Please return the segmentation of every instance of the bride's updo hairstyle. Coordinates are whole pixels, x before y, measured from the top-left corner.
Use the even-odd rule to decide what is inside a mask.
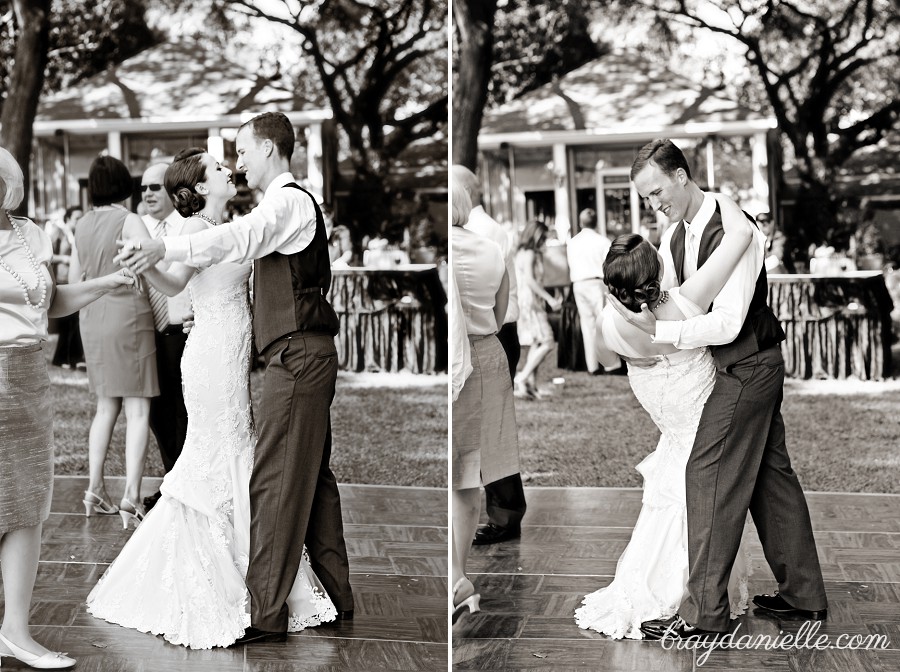
[[[167,169],[164,176],[165,188],[169,195],[175,209],[182,217],[189,217],[205,208],[206,199],[195,191],[197,183],[207,180],[206,169],[201,160],[201,155],[207,152],[204,148],[196,147],[191,147],[180,152],[175,156],[173,162]]]
[[[639,313],[642,302],[652,307],[660,297],[660,263],[658,254],[654,246],[638,234],[626,234],[617,237],[613,242],[603,265],[604,282],[607,286],[610,293],[632,312]]]

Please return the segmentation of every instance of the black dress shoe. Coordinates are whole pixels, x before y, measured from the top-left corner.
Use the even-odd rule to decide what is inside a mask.
[[[146,511],[150,511],[152,509],[162,496],[160,491],[158,491],[152,495],[145,497],[143,500],[144,507]]]
[[[806,620],[822,621],[827,619],[827,609],[817,610],[806,610],[795,608],[790,605],[776,592],[775,596],[766,594],[754,596],[752,601],[756,606],[765,611],[782,617],[799,618]]]
[[[485,545],[492,544],[519,538],[521,535],[520,527],[501,527],[493,523],[487,525],[482,527],[477,530],[473,542],[474,545]]]
[[[670,618],[648,621],[641,624],[640,630],[648,640],[674,639],[697,639],[702,641],[725,635],[725,632],[705,630],[689,624],[681,617],[676,615]]]
[[[234,642],[231,646],[260,642],[287,642],[287,632],[267,631],[258,629],[251,626],[246,629],[244,634]]]
[[[351,610],[338,611],[336,619],[339,621],[349,621],[353,620],[354,616],[354,609],[349,609]]]

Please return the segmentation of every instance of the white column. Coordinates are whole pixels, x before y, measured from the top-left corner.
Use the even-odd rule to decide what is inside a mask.
[[[213,156],[218,162],[223,162],[225,157],[224,152],[224,139],[221,135],[220,129],[216,128],[208,129],[207,150],[209,154]]]
[[[555,228],[560,240],[566,240],[571,236],[571,232],[568,162],[565,144],[554,144],[552,158],[553,164],[554,186]]]
[[[712,191],[715,190],[715,165],[714,138],[708,137],[706,140],[706,152],[707,178],[708,190]]]
[[[116,131],[112,131],[107,133],[107,150],[109,156],[122,160],[122,145],[121,132]]]
[[[607,217],[605,197],[605,179],[603,171],[606,166],[606,162],[601,159],[595,165],[595,194],[596,210],[598,221],[597,231],[603,235],[607,235]]]
[[[324,189],[323,158],[322,124],[312,124],[305,128],[305,133],[307,144],[307,177],[312,190],[321,195]]]
[[[769,202],[768,166],[767,143],[766,132],[761,132],[751,136],[752,177],[753,199],[758,201],[761,209],[768,210]]]

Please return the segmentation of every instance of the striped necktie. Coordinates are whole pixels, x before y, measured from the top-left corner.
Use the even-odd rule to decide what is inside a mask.
[[[148,294],[156,331],[163,332],[169,326],[168,302],[168,297],[151,286],[148,285]],[[153,238],[158,239],[166,235],[166,221],[162,220],[157,223],[153,233]]]

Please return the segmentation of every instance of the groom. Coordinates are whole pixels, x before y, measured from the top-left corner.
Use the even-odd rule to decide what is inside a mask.
[[[335,391],[337,360],[334,340],[339,320],[325,297],[331,281],[330,261],[322,213],[313,196],[298,185],[288,169],[296,137],[289,119],[281,113],[263,113],[241,126],[236,137],[237,169],[245,172],[249,187],[265,191],[262,200],[248,215],[193,235],[125,243],[118,258],[137,274],[162,260],[181,261],[200,268],[219,262],[242,262],[254,258],[253,329],[256,347],[266,362],[258,425],[259,436],[250,483],[251,520],[250,559],[246,582],[251,598],[251,626],[236,643],[286,640],[289,613],[286,601],[298,570],[305,541],[312,567],[334,603],[340,620],[353,619],[353,604],[338,487],[330,467],[331,439],[330,407]]]
[[[775,595],[757,595],[753,601],[760,609],[770,614],[816,620],[826,619],[826,596],[806,501],[786,449],[784,424],[780,410],[783,395],[784,363],[779,344],[786,337],[767,303],[767,282],[763,259],[763,236],[758,233],[706,315],[678,322],[657,321],[648,309],[636,315],[612,299],[621,316],[659,341],[681,348],[709,347],[717,368],[713,391],[706,402],[686,469],[689,575],[686,595],[675,618],[642,623],[641,630],[648,639],[701,637],[708,638],[729,631],[728,581],[740,542],[748,509],[752,515],[767,561],[780,588]],[[676,225],[669,228],[661,239],[660,251],[666,267],[665,277],[680,285],[706,261],[723,238],[721,218],[714,196],[700,190],[681,151],[669,140],[653,140],[640,150],[630,172],[638,193]]]

